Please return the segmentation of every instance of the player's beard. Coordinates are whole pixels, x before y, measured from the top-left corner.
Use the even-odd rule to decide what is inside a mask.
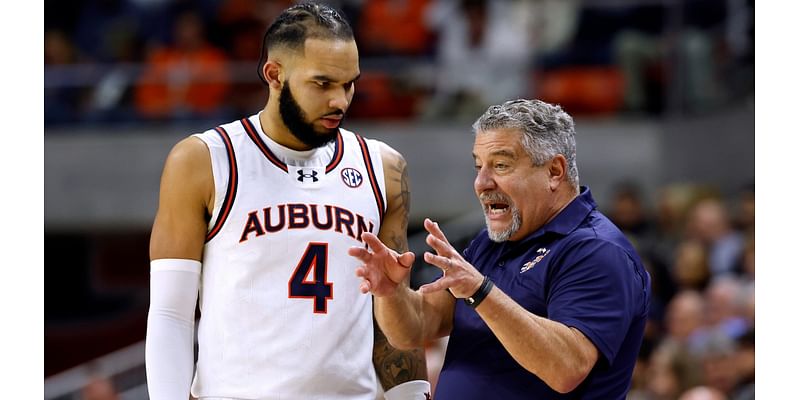
[[[490,239],[495,242],[502,242],[506,241],[520,229],[521,225],[521,215],[519,210],[512,202],[509,198],[504,195],[497,192],[493,192],[489,193],[484,193],[480,195],[481,204],[484,209],[485,221],[487,228],[487,232]],[[486,201],[496,201],[508,204],[508,208],[511,215],[511,224],[505,229],[498,231],[492,230],[488,216],[490,211]]]
[[[321,132],[315,129],[312,123],[308,121],[306,113],[302,110],[292,94],[288,81],[284,81],[284,86],[279,97],[279,112],[284,123],[291,133],[300,141],[311,148],[316,148],[324,146],[332,141],[336,138],[339,128],[325,129]],[[339,112],[334,114],[344,117],[343,113]],[[345,120],[342,118],[340,124]]]

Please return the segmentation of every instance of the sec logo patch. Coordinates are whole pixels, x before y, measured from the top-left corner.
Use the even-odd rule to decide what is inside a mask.
[[[363,180],[362,174],[358,170],[351,168],[344,168],[341,172],[341,176],[342,180],[348,187],[353,188],[357,188],[362,184]]]

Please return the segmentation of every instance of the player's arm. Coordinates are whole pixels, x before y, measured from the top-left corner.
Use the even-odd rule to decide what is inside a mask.
[[[452,327],[452,321],[455,304],[454,298],[446,292],[422,293],[413,290],[409,287],[410,269],[414,259],[413,253],[404,253],[407,249],[407,238],[406,234],[410,207],[410,194],[406,162],[400,154],[384,145],[382,156],[386,178],[388,207],[384,222],[378,237],[366,233],[361,237],[369,246],[369,250],[362,248],[352,248],[349,253],[365,264],[355,272],[364,279],[361,286],[362,292],[372,292],[375,297],[375,313],[378,323],[392,345],[397,348],[410,349],[424,346],[428,341],[448,335]]]
[[[168,155],[162,175],[158,209],[151,234],[150,249],[151,266],[150,297],[146,343],[146,367],[149,395],[152,400],[188,399],[194,368],[194,316],[200,279],[202,253],[207,229],[208,217],[213,206],[214,187],[209,150],[202,141],[192,136],[178,143]]]
[[[391,346],[376,322],[374,331],[375,335],[373,354],[373,362],[380,382],[385,391],[386,399],[424,399],[425,394],[431,390],[427,381],[427,371],[423,347],[406,350],[399,350]],[[410,193],[405,159],[400,154],[381,142],[381,149],[386,187],[387,208],[378,237],[397,253],[408,252],[407,230],[410,205]],[[403,285],[408,286],[408,278]]]

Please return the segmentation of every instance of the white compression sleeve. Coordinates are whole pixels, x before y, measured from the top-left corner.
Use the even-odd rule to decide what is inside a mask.
[[[146,373],[150,400],[163,400],[188,399],[194,368],[194,314],[197,301],[200,280],[201,262],[185,259],[160,259],[151,261],[150,294],[150,305],[147,323],[146,344]]]
[[[411,381],[405,382],[392,388],[384,393],[384,400],[423,400],[430,399],[430,395],[431,387],[429,382],[422,380],[415,380]]]

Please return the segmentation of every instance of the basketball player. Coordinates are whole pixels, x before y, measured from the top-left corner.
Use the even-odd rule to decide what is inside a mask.
[[[190,395],[202,399],[375,399],[379,377],[387,399],[423,399],[430,396],[422,350],[400,352],[390,347],[379,329],[373,328],[372,297],[362,295],[354,272],[359,262],[346,254],[350,246],[364,246],[360,235],[371,231],[401,254],[407,250],[408,182],[404,157],[388,146],[340,128],[360,74],[357,48],[350,26],[337,11],[325,5],[308,3],[287,8],[268,29],[264,40],[260,74],[269,87],[268,103],[260,113],[189,137],[178,143],[168,156],[162,176],[159,205],[151,237],[151,301],[147,332],[146,361],[149,393],[152,400],[187,399]],[[196,369],[193,354],[194,311],[198,298],[201,314],[197,329],[199,348]]]

